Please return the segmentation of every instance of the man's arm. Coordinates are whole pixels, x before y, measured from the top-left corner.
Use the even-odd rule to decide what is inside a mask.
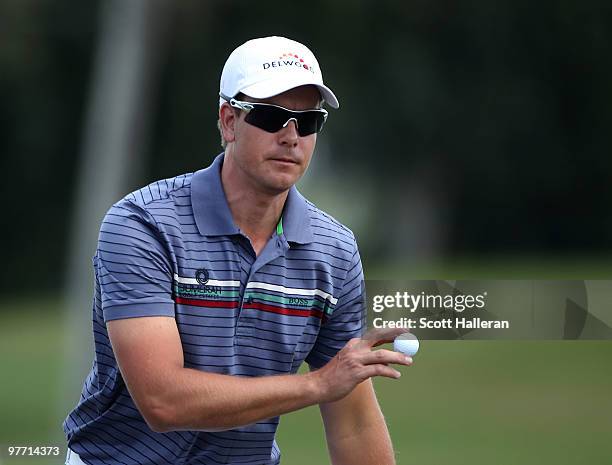
[[[330,458],[333,465],[395,465],[393,449],[387,427],[374,392],[371,380],[369,379],[360,384],[348,395],[342,399],[334,402],[320,404],[321,415],[323,419]]]
[[[180,336],[173,317],[143,317],[112,320],[107,323],[109,336],[121,372],[131,396],[150,427],[157,432],[176,430],[225,430],[249,424],[322,402],[336,401],[351,392],[355,386],[372,376],[382,376],[397,378],[399,373],[386,364],[395,363],[407,365],[411,363],[401,354],[385,350],[370,351],[376,341],[352,340],[325,366],[318,370],[307,374],[258,377],[243,377],[223,375],[185,368]],[[391,340],[398,334],[399,330],[386,330],[377,335],[378,340]]]

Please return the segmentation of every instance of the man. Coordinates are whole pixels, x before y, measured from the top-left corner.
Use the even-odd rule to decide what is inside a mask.
[[[230,55],[221,74],[219,124],[225,149],[206,170],[154,183],[125,197],[108,211],[102,225],[94,263],[96,279],[93,326],[96,351],[93,367],[84,385],[80,401],[64,423],[69,449],[68,463],[105,464],[279,464],[280,452],[274,439],[280,415],[316,404],[320,406],[333,465],[385,465],[394,463],[391,442],[370,381],[372,376],[400,377],[389,364],[411,365],[412,360],[399,353],[371,348],[394,337],[399,332],[384,332],[361,338],[365,314],[361,263],[353,233],[304,199],[294,186],[308,167],[318,134],[328,113],[320,107],[323,101],[337,109],[339,101],[324,83],[316,58],[303,44],[284,38],[270,37],[245,42]],[[308,374],[296,374],[303,360],[312,367]]]

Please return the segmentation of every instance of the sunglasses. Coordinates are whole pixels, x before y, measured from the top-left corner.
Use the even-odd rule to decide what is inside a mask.
[[[280,106],[264,103],[260,103],[239,101],[233,98],[228,98],[222,95],[222,98],[228,101],[231,106],[242,110],[246,112],[245,121],[254,126],[271,133],[274,133],[287,126],[292,120],[296,123],[298,134],[302,137],[321,132],[321,131],[329,113],[325,109],[297,110],[290,110]]]

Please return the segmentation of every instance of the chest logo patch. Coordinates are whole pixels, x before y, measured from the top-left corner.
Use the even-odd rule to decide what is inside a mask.
[[[205,285],[209,280],[209,274],[207,270],[205,269],[198,269],[195,274],[196,281],[201,285]]]

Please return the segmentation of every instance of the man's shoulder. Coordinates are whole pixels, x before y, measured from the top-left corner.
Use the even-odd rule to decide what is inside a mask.
[[[357,245],[355,236],[353,231],[330,214],[322,210],[306,198],[305,201],[307,205],[314,237],[317,244],[327,248],[331,247],[347,254],[354,255],[357,251]]]
[[[157,223],[156,218],[160,216],[171,217],[180,215],[179,210],[191,209],[191,182],[193,173],[186,173],[174,177],[158,180],[133,191],[126,195],[110,207],[107,216],[120,216],[127,217],[148,223]]]
[[[166,203],[170,200],[178,198],[182,198],[190,196],[193,173],[186,173],[170,178],[162,179],[151,183],[126,195],[122,200],[127,200],[144,209],[152,205],[157,205]]]

